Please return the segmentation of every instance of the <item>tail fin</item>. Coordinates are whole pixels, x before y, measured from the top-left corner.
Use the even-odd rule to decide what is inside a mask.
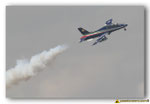
[[[89,32],[86,30],[82,28],[78,28],[79,31],[84,35],[88,34]]]

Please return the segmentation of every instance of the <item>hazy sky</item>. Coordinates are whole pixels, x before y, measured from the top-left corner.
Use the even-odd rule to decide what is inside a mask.
[[[70,6],[7,6],[6,11],[6,56],[6,69],[10,69],[16,65],[16,60],[25,58],[30,59],[34,55],[43,51],[43,50],[47,50],[60,44],[67,44],[71,47],[67,51],[59,56],[52,64],[52,65],[45,70],[29,80],[16,85],[9,89],[7,89],[7,97],[16,98],[139,98],[144,97],[144,7],[140,6]],[[94,31],[104,26],[106,20],[111,19],[109,18],[113,18],[113,23],[124,23],[128,24],[126,32],[122,29],[112,33],[108,36],[108,40],[104,42],[98,44],[94,46],[91,46],[96,39],[94,41],[88,42],[79,43],[79,39],[82,35],[77,29],[78,27],[82,27],[89,31]]]

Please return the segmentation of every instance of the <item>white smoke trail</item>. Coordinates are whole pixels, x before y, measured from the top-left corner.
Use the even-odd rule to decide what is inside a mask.
[[[34,76],[39,72],[41,71],[55,59],[57,55],[61,54],[63,52],[67,49],[67,46],[65,45],[60,45],[56,47],[51,49],[48,51],[44,51],[41,53],[31,57],[30,61],[26,60],[21,60],[17,61],[17,63],[15,67],[10,69],[6,72],[6,87],[8,88],[15,84],[16,84],[21,81],[23,81],[29,79],[29,78]]]

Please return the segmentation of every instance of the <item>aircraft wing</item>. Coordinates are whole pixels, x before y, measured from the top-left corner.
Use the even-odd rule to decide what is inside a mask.
[[[101,35],[103,36],[99,36],[101,37],[97,39],[96,42],[93,43],[93,45],[95,45],[99,42],[101,42],[107,39],[108,38],[104,35]]]

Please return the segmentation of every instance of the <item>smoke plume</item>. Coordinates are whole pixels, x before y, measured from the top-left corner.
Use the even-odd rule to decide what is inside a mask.
[[[18,60],[16,66],[13,68],[9,69],[6,73],[6,87],[8,88],[15,84],[19,83],[20,81],[24,81],[29,79],[30,78],[34,76],[41,71],[47,67],[45,66],[48,66],[56,57],[57,56],[63,52],[67,49],[67,46],[65,45],[60,45],[56,47],[51,49],[48,51],[43,51],[42,53],[35,55],[31,57],[30,61],[24,59],[22,60]]]

